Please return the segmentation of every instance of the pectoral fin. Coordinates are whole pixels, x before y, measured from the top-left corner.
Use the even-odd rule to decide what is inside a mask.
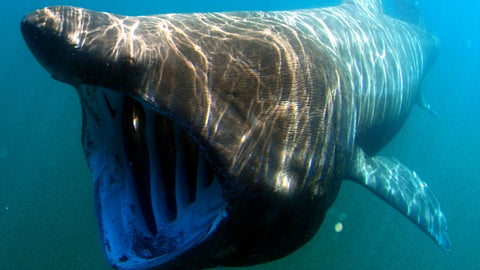
[[[381,156],[369,157],[358,147],[349,180],[352,180],[364,186],[375,194],[394,207],[414,223],[436,241],[441,248],[446,251],[451,251],[451,245],[449,237],[447,233],[447,224],[446,219],[435,196],[425,183],[423,182],[417,174],[395,159]]]

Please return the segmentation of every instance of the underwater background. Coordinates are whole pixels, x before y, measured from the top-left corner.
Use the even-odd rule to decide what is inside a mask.
[[[406,218],[364,188],[352,182],[344,181],[339,195],[316,236],[303,247],[286,258],[254,267],[236,268],[240,270],[292,269],[480,269],[480,82],[480,1],[422,0],[418,6],[426,28],[438,35],[442,43],[439,58],[422,84],[427,101],[438,111],[438,119],[418,107],[414,108],[407,122],[400,132],[381,154],[394,156],[419,174],[437,196],[447,217],[453,252],[445,253],[425,234]],[[159,1],[145,0],[125,1],[117,0],[3,0],[0,9],[1,40],[0,45],[0,270],[23,269],[110,269],[104,256],[98,233],[93,195],[93,181],[81,148],[81,110],[77,95],[71,86],[57,82],[39,65],[24,43],[19,27],[22,16],[36,9],[52,5],[71,5],[127,15],[142,15],[162,13],[249,10],[282,10],[320,7],[338,4],[342,1],[244,0],[240,1],[198,0]],[[340,221],[344,229],[337,233],[334,226]],[[409,10],[389,10],[401,14]],[[384,0],[387,11],[390,0]]]

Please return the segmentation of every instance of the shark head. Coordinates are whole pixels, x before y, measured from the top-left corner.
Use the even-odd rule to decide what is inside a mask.
[[[108,260],[114,267],[122,269],[141,269],[153,267],[192,269],[222,265],[247,265],[272,260],[290,253],[313,237],[340,188],[335,169],[346,167],[335,156],[339,138],[333,137],[353,121],[342,121],[334,106],[349,103],[324,91],[314,92],[303,75],[326,79],[320,83],[324,89],[342,89],[337,78],[342,71],[326,72],[335,65],[326,58],[320,68],[306,72],[292,67],[301,64],[280,41],[265,40],[265,31],[248,33],[247,28],[259,28],[254,24],[242,29],[242,17],[238,15],[236,28],[226,23],[224,31],[208,22],[217,22],[220,26],[226,19],[219,14],[199,15],[171,15],[144,17],[127,17],[69,7],[58,6],[38,10],[26,16],[21,23],[21,30],[28,46],[41,65],[57,80],[74,86],[79,94],[83,111],[83,149],[94,178],[96,206],[101,237]]]

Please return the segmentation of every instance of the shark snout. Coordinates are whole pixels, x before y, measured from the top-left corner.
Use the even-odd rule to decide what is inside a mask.
[[[27,44],[31,50],[35,52],[44,51],[53,52],[66,41],[61,39],[65,36],[61,33],[66,33],[69,27],[63,22],[66,15],[65,9],[59,6],[59,7],[44,8],[35,11],[25,16],[21,22],[21,32]]]
[[[70,22],[67,24],[65,18],[69,17],[80,18],[81,10],[58,6],[55,7],[45,8],[33,12],[25,16],[21,22],[21,32],[28,47],[39,62],[55,79],[71,84],[75,84],[78,79],[76,79],[73,72],[79,68],[72,59],[77,52],[78,47],[73,37],[79,35],[81,26],[78,20],[74,23]]]
[[[46,15],[45,9],[38,10],[25,16],[21,22],[21,32],[29,48],[35,56],[45,68],[49,68],[46,61],[53,55],[55,55],[58,47],[56,40],[58,40],[59,34],[55,33],[52,20],[49,21]]]
[[[58,36],[75,36],[82,27],[84,9],[64,6],[54,6],[52,7],[46,7],[35,11],[25,16],[21,22],[21,30],[24,37],[34,37],[41,38],[41,35]],[[33,34],[38,36],[30,36]]]

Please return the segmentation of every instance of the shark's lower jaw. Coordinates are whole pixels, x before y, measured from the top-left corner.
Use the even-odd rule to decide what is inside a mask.
[[[82,85],[78,88],[83,110],[83,146],[95,183],[95,196],[100,233],[108,260],[114,267],[122,269],[144,269],[168,263],[201,243],[211,235],[224,217],[226,204],[219,178],[215,173],[198,145],[181,127],[135,100],[118,92],[91,86]]]

